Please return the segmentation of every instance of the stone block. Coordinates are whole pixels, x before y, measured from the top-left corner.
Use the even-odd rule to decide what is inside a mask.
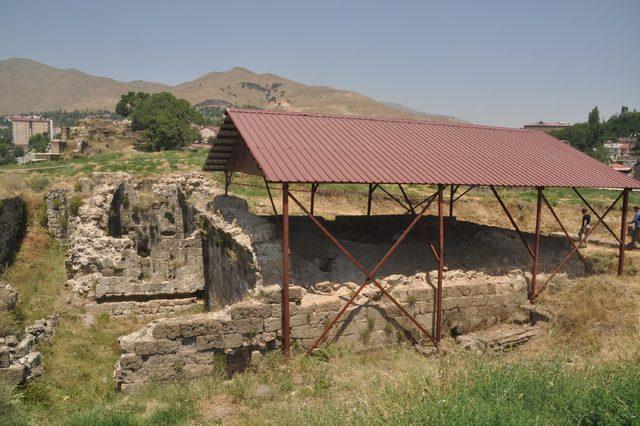
[[[142,358],[133,354],[125,354],[120,357],[119,363],[122,370],[136,370],[142,367]]]
[[[271,308],[266,304],[253,300],[249,300],[247,301],[239,302],[231,306],[228,312],[230,315],[232,320],[236,320],[248,318],[268,318],[271,314]]]
[[[159,354],[163,354],[174,353],[177,351],[179,345],[177,341],[173,340],[162,339],[157,341],[157,351]]]
[[[5,346],[4,347],[0,347],[0,368],[5,368],[9,366],[11,362],[10,358],[10,354],[9,347]]]
[[[205,377],[211,375],[212,371],[212,363],[208,365],[206,364],[185,364],[182,368],[182,376],[186,379],[193,379],[201,377]]]
[[[6,368],[0,369],[0,378],[1,378],[11,385],[16,386],[22,384],[26,381],[28,372],[27,367],[21,364],[14,364]]]
[[[153,355],[157,354],[158,349],[157,346],[157,341],[153,340],[139,340],[134,343],[135,354],[141,356],[146,356]]]

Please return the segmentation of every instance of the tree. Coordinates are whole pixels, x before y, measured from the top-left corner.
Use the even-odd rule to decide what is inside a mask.
[[[0,165],[12,164],[16,163],[16,156],[12,146],[8,143],[0,140]]]
[[[592,109],[588,116],[588,124],[591,126],[596,126],[600,125],[600,116],[598,107],[597,106]]]
[[[150,121],[149,127],[143,132],[145,142],[143,146],[145,149],[153,151],[168,150],[179,148],[185,146],[194,141],[199,137],[199,132],[187,122],[166,112],[160,112],[154,119]]]
[[[193,125],[202,125],[205,121],[203,116],[190,105],[188,101],[178,98],[167,92],[156,93],[152,95],[130,92],[122,97],[121,101],[126,108],[131,107],[130,111],[126,111],[132,122],[132,130],[142,132],[143,140],[140,146],[147,150],[166,150],[179,148],[188,145],[199,138],[199,134]]]
[[[588,122],[577,123],[570,127],[560,130],[556,130],[549,132],[554,136],[560,139],[568,141],[571,145],[586,153],[599,159],[604,159],[605,155],[603,147],[603,143],[607,140],[616,140],[621,137],[628,137],[640,134],[640,112],[635,111],[629,111],[628,107],[622,106],[619,114],[614,114],[608,120],[601,121],[598,108],[596,106],[588,115]],[[640,149],[636,150],[640,153]]]
[[[47,148],[50,143],[50,139],[46,133],[41,134],[37,134],[33,136],[29,139],[29,148],[36,152],[45,152]]]
[[[116,113],[117,113],[124,117],[128,117],[132,113],[134,106],[138,103],[143,101],[149,97],[149,93],[141,92],[136,92],[130,91],[126,94],[121,96],[120,100],[116,106]]]

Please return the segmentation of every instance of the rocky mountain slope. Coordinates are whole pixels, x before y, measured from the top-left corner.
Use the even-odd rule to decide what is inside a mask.
[[[172,86],[143,81],[121,82],[109,78],[93,76],[74,69],[59,69],[27,59],[11,58],[0,62],[0,114],[4,114],[51,110],[96,109],[113,110],[120,96],[130,90],[151,92],[168,91],[195,104],[201,104],[226,107],[251,105],[262,108],[341,114],[443,120],[456,120],[451,117],[421,113],[398,105],[379,102],[358,93],[321,86],[310,86],[270,74],[257,74],[242,68],[234,68],[228,71],[209,73],[195,80]]]

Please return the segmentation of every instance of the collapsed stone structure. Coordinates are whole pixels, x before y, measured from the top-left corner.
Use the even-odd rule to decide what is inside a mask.
[[[188,175],[151,181],[133,182],[130,176],[124,173],[98,174],[81,182],[84,191],[92,193],[85,200],[72,224],[67,257],[68,285],[81,300],[89,304],[89,309],[114,315],[161,315],[190,308],[202,303],[204,287],[201,238],[197,225],[199,204],[195,199],[201,197],[205,204],[217,194],[214,188],[207,186],[201,177]]]
[[[51,342],[54,334],[54,329],[58,324],[59,318],[55,314],[44,319],[36,320],[34,324],[25,328],[24,337],[19,340],[17,336],[11,335],[0,338],[0,377],[11,385],[16,386],[23,384],[28,380],[34,377],[42,374],[41,359],[41,354],[37,345],[42,342]]]
[[[18,249],[26,230],[27,220],[27,209],[25,201],[19,196],[0,197],[0,273],[4,268],[6,264],[11,263]]]
[[[75,218],[70,223],[69,248],[67,255],[68,286],[90,312],[104,312],[115,316],[128,315],[157,317],[194,308],[204,303],[212,307],[220,307],[243,298],[250,289],[279,282],[280,243],[274,241],[273,226],[266,221],[250,213],[244,200],[220,195],[220,190],[199,174],[181,175],[135,182],[125,173],[98,173],[80,183],[87,195]]]
[[[137,332],[120,339],[122,355],[116,367],[115,379],[119,390],[130,391],[150,382],[186,378],[204,377],[212,373],[217,355],[224,358],[228,373],[233,373],[248,364],[252,358],[280,346],[281,328],[280,286],[263,287],[252,299],[230,305],[219,311],[172,319],[159,320]],[[446,273],[443,295],[443,323],[446,328],[456,327],[466,330],[473,330],[495,324],[507,318],[527,299],[527,287],[525,277],[518,272],[499,278],[473,272],[452,271]],[[401,312],[375,288],[367,288],[328,334],[328,340],[336,344],[358,349],[409,342],[413,344],[420,339],[417,330]],[[307,348],[320,336],[325,326],[338,312],[354,289],[355,283],[325,294],[311,293],[298,286],[290,288],[291,336],[297,347]],[[381,281],[384,287],[415,316],[416,320],[430,328],[434,318],[434,275],[422,273],[404,280],[394,277]]]
[[[50,342],[53,337],[54,328],[58,323],[58,316],[51,316],[45,319],[38,320],[32,325],[25,328],[24,337],[20,338],[15,332],[0,329],[0,378],[12,386],[18,386],[29,379],[42,373],[41,364],[41,354],[38,349],[37,344],[44,341]],[[18,303],[18,294],[10,285],[0,282],[0,313],[15,310]]]
[[[46,226],[50,234],[55,238],[59,240],[66,240],[68,237],[70,214],[69,208],[68,191],[64,189],[52,189],[47,192],[44,199],[44,203]]]
[[[67,259],[68,285],[91,312],[144,316],[155,319],[150,325],[120,339],[122,354],[115,371],[117,388],[130,391],[151,381],[201,377],[211,373],[217,356],[224,358],[230,374],[243,367],[255,357],[280,346],[282,248],[273,218],[251,214],[245,200],[226,195],[200,174],[191,174],[136,182],[125,173],[97,174],[80,182],[88,197],[71,223]],[[530,260],[514,231],[449,220],[443,299],[443,329],[466,333],[500,323],[513,314],[526,301],[529,275],[521,270]],[[291,217],[291,279],[294,286],[290,289],[291,335],[296,347],[309,348],[361,282],[362,274],[303,217]],[[373,286],[364,289],[327,338],[336,344],[359,348],[408,342],[418,344],[422,338],[406,317]],[[379,273],[379,281],[426,329],[432,328],[434,317],[435,262],[429,255],[421,231],[412,233]],[[339,217],[324,223],[366,267],[373,267],[411,218],[403,216]],[[557,256],[569,250],[565,242],[559,237],[542,237],[543,255],[540,260],[541,275],[551,269]],[[583,273],[582,265],[573,260],[565,266],[569,274]],[[424,217],[422,231],[433,232],[436,225],[434,217]],[[202,304],[208,312],[183,313]]]

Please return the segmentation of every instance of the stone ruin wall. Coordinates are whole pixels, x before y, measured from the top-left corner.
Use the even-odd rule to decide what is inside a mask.
[[[0,197],[0,273],[4,269],[5,265],[11,263],[18,249],[26,230],[27,220],[27,209],[25,201],[19,196],[12,196],[8,197]]]
[[[202,258],[202,243],[197,223],[199,213],[198,206],[218,193],[199,175],[187,175],[151,181],[133,182],[129,175],[122,173],[109,174],[94,174],[93,178],[82,182],[83,191],[90,194],[78,211],[78,217],[73,219],[66,262],[68,275],[68,286],[90,310],[116,315],[130,315],[157,316],[188,309],[202,304],[205,286]]]
[[[161,179],[135,182],[126,173],[95,173],[92,178],[81,181],[82,191],[86,197],[75,218],[70,218],[67,260],[68,286],[89,312],[110,314],[116,316],[129,315],[157,317],[192,309],[205,303],[210,308],[223,306],[242,299],[254,288],[280,282],[281,244],[275,240],[273,225],[249,212],[246,200],[220,195],[220,190],[199,174],[179,175]],[[51,222],[56,225],[62,209],[68,204],[56,189],[47,196],[48,216],[55,218]],[[49,230],[55,235],[59,227],[55,226]]]
[[[282,251],[281,241],[276,238],[274,223],[249,212],[246,201],[223,194],[200,174],[174,176],[153,181],[135,182],[125,173],[99,174],[81,182],[85,193],[89,194],[77,217],[71,220],[67,264],[70,287],[90,312],[105,312],[112,315],[136,315],[157,319],[143,329],[119,339],[122,353],[115,372],[117,388],[130,391],[151,381],[201,377],[211,374],[215,359],[224,358],[229,374],[242,368],[265,352],[280,347],[281,313],[280,294]],[[466,333],[496,324],[511,316],[527,299],[527,277],[520,269],[501,273],[454,270],[445,272],[443,294],[443,329],[445,333],[454,328]],[[317,259],[293,254],[291,301],[291,332],[294,348],[308,348],[357,287],[354,282],[328,281],[319,262],[324,254]],[[368,286],[329,334],[329,342],[359,349],[405,342],[416,345],[421,340],[420,333],[401,312],[374,287]],[[387,275],[379,281],[427,329],[433,331],[435,272]],[[208,312],[174,315],[203,304]],[[477,235],[484,235],[490,230],[480,230]]]
[[[215,360],[222,356],[230,374],[244,367],[254,358],[281,345],[281,291],[279,286],[264,287],[251,299],[232,304],[219,311],[172,319],[159,320],[134,333],[120,338],[122,354],[118,362],[115,375],[117,388],[124,391],[131,391],[149,382],[202,377],[212,374]],[[527,301],[527,281],[519,271],[504,277],[492,277],[474,272],[451,271],[445,273],[443,291],[443,330],[457,327],[467,332],[499,323],[514,313],[520,305]],[[420,333],[400,311],[374,287],[368,286],[345,313],[328,335],[328,341],[351,348],[360,349],[406,342],[412,344],[422,339]],[[345,286],[329,294],[312,294],[299,287],[290,287],[291,336],[293,348],[306,349],[322,334],[325,326],[338,312],[354,290]],[[401,280],[395,278],[380,282],[427,330],[433,331],[434,291],[435,274],[421,274]]]

